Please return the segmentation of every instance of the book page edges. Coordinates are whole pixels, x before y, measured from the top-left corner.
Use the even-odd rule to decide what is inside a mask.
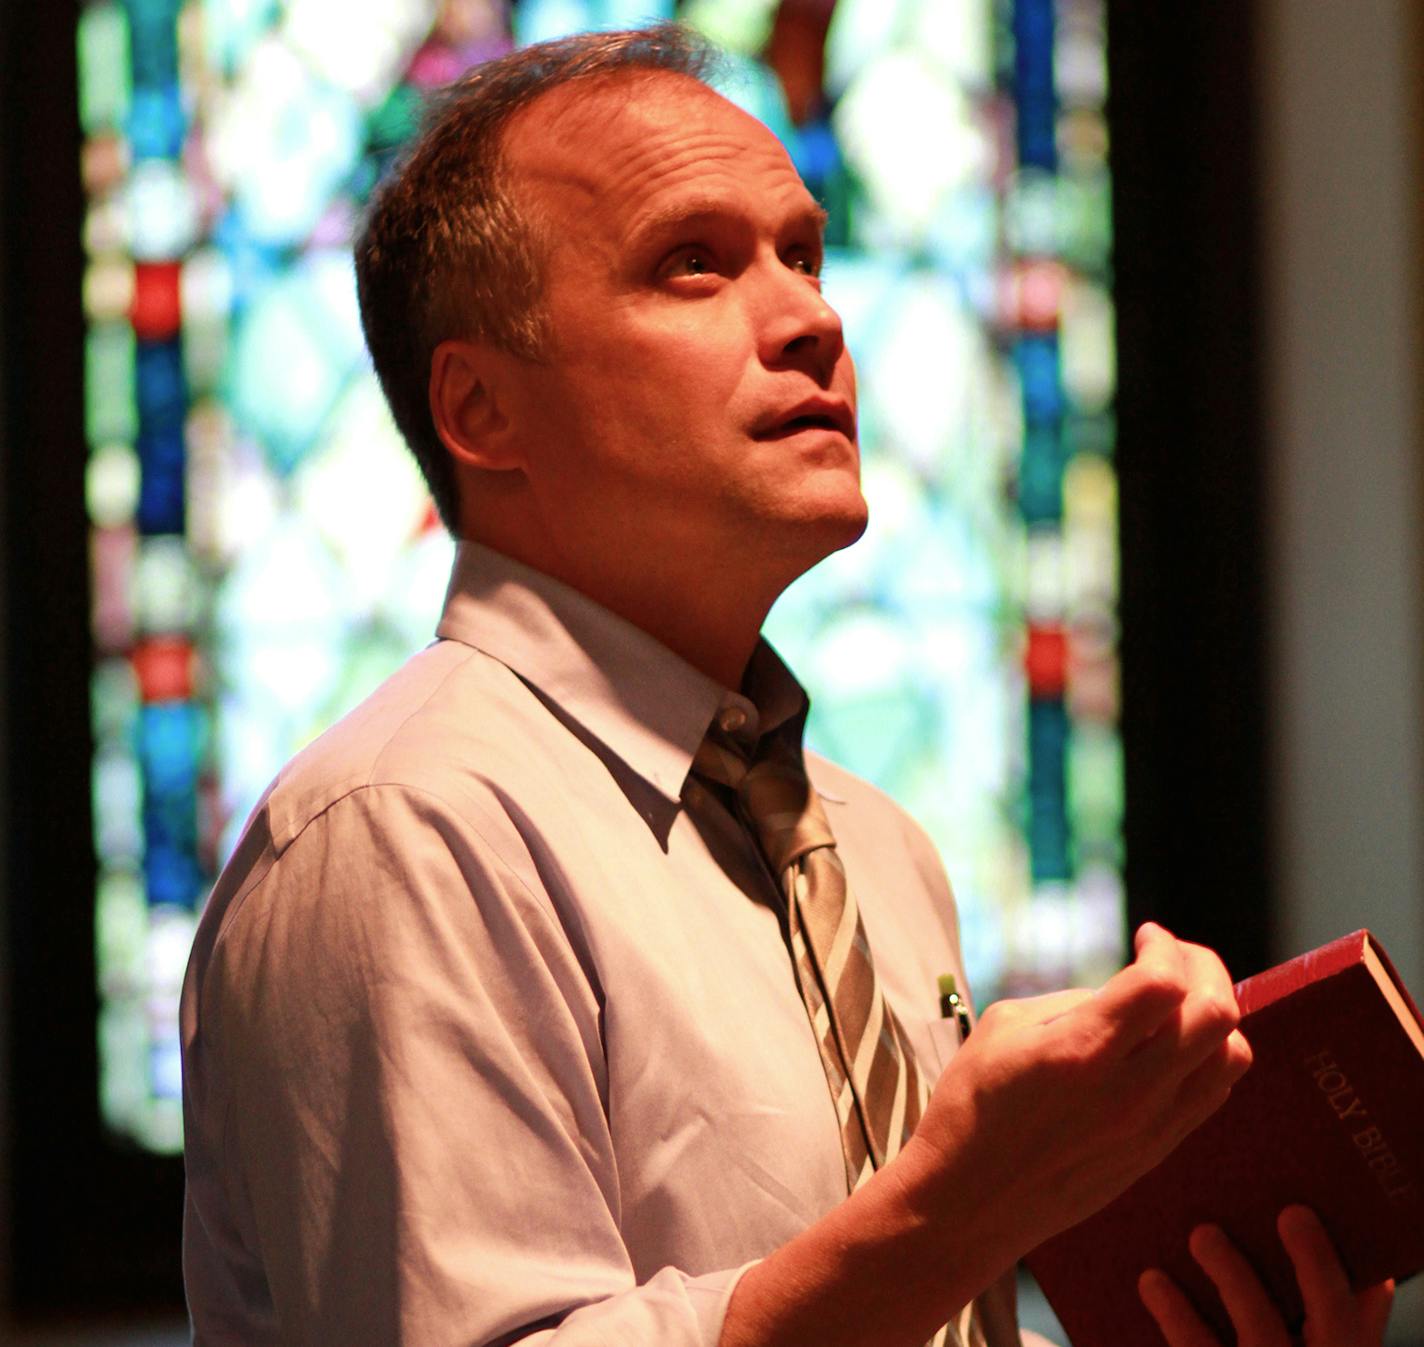
[[[1424,1057],[1424,1020],[1385,952],[1367,931],[1362,961],[1379,986],[1386,1001],[1411,1039],[1417,1051]]]

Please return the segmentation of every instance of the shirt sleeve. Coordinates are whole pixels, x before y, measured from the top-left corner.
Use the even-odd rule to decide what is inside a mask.
[[[200,992],[206,1049],[227,1092],[219,1145],[229,1198],[265,1272],[279,1341],[296,1344],[538,1344],[714,1347],[740,1269],[662,1270],[639,1285],[621,1237],[617,1156],[608,1123],[600,989],[543,892],[503,859],[476,818],[414,788],[380,786],[352,792],[306,826],[224,923]]]

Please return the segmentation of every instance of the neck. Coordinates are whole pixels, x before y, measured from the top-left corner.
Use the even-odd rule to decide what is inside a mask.
[[[519,539],[506,536],[495,538],[472,532],[465,535],[575,589],[647,633],[723,687],[738,690],[770,607],[792,576],[783,581],[718,567],[684,567],[682,557],[647,559],[622,553],[617,558],[577,556],[528,547]]]
[[[554,528],[521,473],[489,474],[494,480],[462,493],[461,533],[575,589],[646,632],[724,688],[738,690],[769,610],[785,588],[825,555],[853,540],[842,525],[834,538],[824,529],[817,537],[803,529],[774,529],[748,525],[743,538],[732,540],[690,527],[673,536],[630,527],[631,511],[587,511],[573,519],[561,516]]]
[[[620,592],[584,592],[655,638],[725,689],[738,690],[772,601],[748,603],[746,597],[715,594],[708,585],[672,594],[649,594],[645,591]]]

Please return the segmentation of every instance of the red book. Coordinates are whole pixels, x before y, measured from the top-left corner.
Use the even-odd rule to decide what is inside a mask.
[[[1365,931],[1358,931],[1236,985],[1244,1033],[1253,1048],[1253,1064],[1224,1105],[1158,1166],[1098,1213],[1040,1246],[1026,1260],[1075,1347],[1150,1347],[1163,1339],[1137,1295],[1137,1278],[1146,1268],[1161,1267],[1183,1287],[1225,1344],[1235,1340],[1215,1289],[1187,1250],[1190,1230],[1204,1222],[1220,1224],[1249,1258],[1293,1326],[1304,1316],[1292,1266],[1276,1234],[1275,1218],[1283,1207],[1302,1202],[1320,1215],[1356,1288],[1424,1270],[1424,1022],[1379,944]]]

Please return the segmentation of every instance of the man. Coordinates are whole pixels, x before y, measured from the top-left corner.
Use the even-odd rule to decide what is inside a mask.
[[[393,410],[461,544],[438,640],[286,769],[260,804],[204,915],[183,999],[189,1182],[184,1263],[198,1343],[922,1344],[932,1339],[1006,1347],[1017,1337],[1005,1278],[1025,1250],[1101,1206],[1216,1108],[1249,1062],[1228,980],[1216,957],[1151,926],[1138,933],[1136,962],[1103,987],[992,1007],[957,1052],[937,1025],[937,975],[961,972],[949,890],[925,837],[866,785],[799,750],[805,696],[757,633],[784,586],[863,531],[851,366],[838,320],[820,292],[821,214],[773,136],[696,79],[703,57],[675,27],[528,48],[458,85],[374,206],[357,258],[366,335]],[[1317,1319],[1366,1343],[1376,1308],[1340,1291],[1338,1266],[1314,1244],[1323,1273],[1308,1288]],[[1253,1277],[1208,1235],[1203,1261],[1225,1269],[1229,1304],[1285,1340]],[[1173,1286],[1143,1288],[1175,1345],[1204,1341]]]

